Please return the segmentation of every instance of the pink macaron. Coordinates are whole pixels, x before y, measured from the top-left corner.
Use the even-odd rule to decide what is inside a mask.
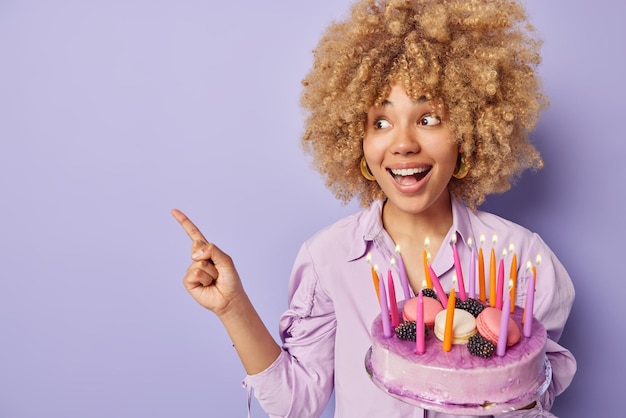
[[[431,297],[423,297],[424,309],[424,320],[425,326],[433,326],[437,315],[440,311],[444,309],[440,301]],[[416,316],[418,297],[413,297],[406,302],[403,309],[403,319],[409,321],[416,321]]]
[[[479,333],[488,340],[497,345],[499,334],[502,311],[493,307],[486,307],[478,316],[476,319],[476,325]],[[521,337],[521,330],[515,321],[510,317],[507,338],[507,346],[511,346],[517,343]]]

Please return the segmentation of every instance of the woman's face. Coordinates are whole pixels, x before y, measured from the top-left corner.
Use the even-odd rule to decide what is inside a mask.
[[[455,167],[459,150],[452,137],[452,132],[442,120],[444,115],[436,115],[433,104],[424,98],[414,101],[408,96],[403,88],[397,85],[392,87],[389,95],[382,105],[372,107],[368,113],[363,148],[366,161],[381,188],[387,197],[386,205],[405,213],[418,214],[449,208],[449,197],[447,187]]]

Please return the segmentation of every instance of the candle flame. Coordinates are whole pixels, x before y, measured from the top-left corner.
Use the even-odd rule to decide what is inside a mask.
[[[395,247],[395,252],[398,254],[400,254],[400,247],[401,246],[397,245]]]
[[[527,261],[526,265],[526,269],[528,270],[532,270],[532,264],[530,260],[528,261]]]
[[[506,249],[507,248],[503,249],[502,254],[503,258],[506,258],[508,254]]]
[[[511,291],[513,286],[513,280],[511,279],[509,279],[508,284],[508,291]]]
[[[513,243],[510,243],[509,248],[509,252],[513,253],[515,248]]]
[[[457,237],[456,232],[452,235],[451,240],[452,244],[456,244],[457,242]]]
[[[457,281],[457,276],[454,272],[453,276],[452,281],[454,287],[456,287],[458,280]]]
[[[424,241],[424,248],[428,248],[430,244],[430,240],[429,237],[426,237]]]
[[[492,242],[494,246],[495,246],[497,242],[497,238],[498,239],[496,234],[493,234],[492,238]]]
[[[373,268],[377,273],[379,269],[378,264],[375,264],[374,263]]]
[[[472,247],[473,243],[471,236],[469,239],[468,237],[467,243],[470,248]]]
[[[425,279],[424,281],[423,279],[421,288],[424,289],[427,287],[427,283]]]
[[[390,262],[391,266],[395,266],[396,262],[395,257],[392,256]]]
[[[481,234],[479,240],[481,246],[484,245],[486,239],[484,234]]]
[[[537,266],[541,264],[542,260],[541,256],[539,253],[536,258],[536,264]]]
[[[371,253],[368,252],[368,253],[366,257],[366,261],[367,259],[368,264],[371,264],[372,258]]]

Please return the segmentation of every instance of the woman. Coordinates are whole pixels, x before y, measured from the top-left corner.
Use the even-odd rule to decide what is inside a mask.
[[[548,416],[554,398],[569,385],[577,367],[571,352],[557,344],[571,308],[575,293],[568,273],[539,236],[514,223],[475,209],[488,194],[505,191],[524,169],[542,167],[542,161],[527,137],[546,103],[535,70],[540,61],[538,46],[520,3],[508,0],[429,0],[389,1],[363,0],[354,5],[350,17],[329,26],[314,53],[314,66],[303,82],[302,105],[308,112],[303,143],[330,189],[345,203],[357,196],[365,209],[324,229],[304,243],[296,259],[289,285],[289,308],[280,320],[281,346],[274,341],[249,301],[231,258],[207,241],[182,211],[172,211],[193,241],[192,260],[183,283],[194,298],[223,321],[247,373],[244,385],[253,390],[264,410],[271,416],[314,417],[322,413],[334,388],[336,395],[335,416],[436,417],[445,415],[407,405],[383,393],[369,380],[362,363],[370,342],[369,328],[379,309],[371,283],[369,254],[376,262],[387,263],[400,247],[412,293],[419,289],[424,279],[423,250],[428,237],[433,268],[445,289],[452,288],[453,258],[449,243],[455,235],[462,265],[468,265],[471,251],[468,241],[478,242],[479,235],[499,237],[492,245],[499,250],[513,243],[520,260],[534,260],[537,253],[542,256],[534,313],[549,331],[548,352],[554,375],[548,391],[527,409],[506,415]],[[516,297],[522,301],[531,275],[520,262]]]

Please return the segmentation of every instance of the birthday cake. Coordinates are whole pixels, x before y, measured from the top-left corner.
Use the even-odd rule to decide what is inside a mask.
[[[468,321],[466,311],[455,310],[453,329],[453,341],[445,352],[441,327],[445,327],[446,309],[439,308],[433,324],[432,312],[424,317],[425,332],[419,349],[416,344],[415,318],[407,318],[407,313],[414,309],[403,309],[405,304],[415,300],[409,300],[398,303],[398,312],[404,312],[404,321],[394,327],[389,336],[389,324],[384,325],[380,314],[374,319],[371,330],[373,344],[366,357],[366,368],[375,384],[392,396],[425,409],[455,414],[494,414],[521,408],[532,403],[546,390],[551,378],[551,367],[545,356],[546,330],[538,320],[531,317],[533,326],[527,326],[524,336],[520,331],[522,327],[523,308],[516,306],[509,318],[505,351],[496,353],[499,332],[488,325],[494,322],[494,313],[498,323],[503,311],[487,306],[473,311]]]

